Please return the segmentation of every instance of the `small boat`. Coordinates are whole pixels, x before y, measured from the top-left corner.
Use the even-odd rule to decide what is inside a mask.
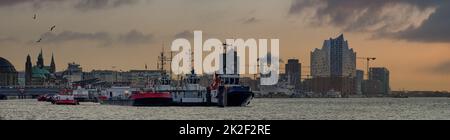
[[[73,95],[56,95],[53,100],[52,103],[52,104],[61,105],[79,105],[79,102],[76,100],[75,99]]]

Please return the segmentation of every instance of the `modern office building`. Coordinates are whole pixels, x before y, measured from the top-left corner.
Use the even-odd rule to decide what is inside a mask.
[[[353,49],[349,48],[348,41],[344,40],[344,36],[343,34],[335,39],[330,38],[329,40],[325,40],[323,44],[322,49],[315,49],[311,54],[311,75],[314,77],[356,77],[356,52],[353,51]]]
[[[370,68],[369,73],[369,80],[376,81],[380,81],[381,84],[380,89],[381,87],[380,91],[382,91],[382,94],[389,94],[390,92],[389,72],[390,71],[386,68],[382,67],[372,67],[374,68]]]
[[[344,38],[343,34],[338,37],[334,39],[325,40],[321,49],[316,49],[311,52],[311,74],[312,78],[310,82],[309,87],[314,93],[327,94],[327,92],[339,92],[343,96],[354,94],[357,92],[356,87],[356,52],[353,51],[353,49],[349,48],[348,42]]]
[[[356,89],[356,94],[361,95],[363,91],[362,90],[362,84],[364,80],[364,71],[360,70],[356,70],[356,83],[355,81],[356,85],[355,83]]]
[[[285,73],[287,80],[288,84],[296,87],[300,87],[299,86],[301,82],[301,64],[298,59],[289,59],[287,63],[286,65],[285,63]]]

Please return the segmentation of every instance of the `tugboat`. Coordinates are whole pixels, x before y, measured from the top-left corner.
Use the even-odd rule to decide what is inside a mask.
[[[228,44],[224,43],[224,52],[226,52],[222,54],[222,69],[224,72],[224,74],[214,74],[214,79],[212,84],[208,87],[207,92],[210,100],[209,103],[217,105],[221,107],[234,106],[247,106],[253,98],[255,94],[251,90],[249,86],[240,85],[240,77],[238,73],[238,63],[239,59],[236,51],[227,51]],[[233,72],[227,73],[228,68],[227,65],[227,53],[235,53],[234,54],[234,66]]]
[[[139,91],[132,94],[130,98],[132,101],[132,105],[135,106],[165,106],[173,104],[172,99],[171,91],[172,89],[171,84],[171,80],[167,74],[163,74],[163,75],[158,81],[157,86],[152,89],[144,89],[144,91]]]
[[[248,86],[244,86],[239,84],[239,75],[235,74],[231,75],[232,74],[227,74],[221,75],[215,74],[214,79],[214,81],[208,89],[207,91],[209,96],[211,96],[209,103],[215,104],[221,107],[234,106],[247,106],[253,98],[254,94]]]
[[[181,81],[181,85],[180,87],[173,90],[172,91],[173,101],[175,105],[188,106],[201,106],[208,105],[207,102],[208,101],[207,92],[206,88],[201,86],[199,83],[200,79],[195,73],[193,69],[190,74],[186,74],[186,78],[182,80]]]
[[[109,93],[109,97],[104,97],[101,103],[104,104],[116,105],[135,106],[167,106],[173,103],[172,99],[171,90],[171,81],[168,75],[164,74],[158,81],[159,81],[157,86],[153,88],[149,88],[141,90],[133,89],[129,87],[114,87],[106,90],[106,93]]]

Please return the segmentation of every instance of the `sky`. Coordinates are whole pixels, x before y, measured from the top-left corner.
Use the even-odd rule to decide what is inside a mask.
[[[280,39],[280,55],[283,60],[294,58],[300,59],[303,66],[309,66],[310,52],[315,48],[321,48],[324,40],[344,34],[345,38],[356,52],[358,57],[378,57],[370,65],[376,67],[387,67],[390,71],[392,90],[450,90],[450,11],[450,1],[434,0],[305,0],[150,0],[1,0],[0,5],[0,56],[12,62],[19,71],[24,71],[26,56],[30,54],[34,64],[41,48],[44,52],[45,64],[49,65],[52,53],[54,54],[58,71],[64,70],[71,61],[82,65],[84,71],[111,69],[116,70],[144,69],[146,64],[151,68],[156,68],[157,55],[164,46],[167,50],[172,41],[178,38],[185,38],[192,41],[194,29],[203,31],[203,38],[217,38],[223,40],[230,38]],[[365,70],[366,60],[357,60],[357,68]],[[304,67],[301,74],[306,75],[310,71]],[[53,31],[48,31],[52,25],[57,25]],[[42,38],[40,43],[35,42]],[[36,19],[32,18],[36,13]]]

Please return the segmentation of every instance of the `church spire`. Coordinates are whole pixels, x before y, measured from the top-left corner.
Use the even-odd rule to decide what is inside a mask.
[[[32,71],[32,66],[30,54],[29,56],[28,54],[27,59],[25,66],[25,84],[27,85],[31,85]]]
[[[44,63],[43,54],[42,48],[41,47],[41,51],[38,57],[37,64],[38,67],[42,69],[44,67]]]
[[[51,73],[55,73],[56,71],[56,67],[54,59],[54,56],[52,52],[52,55],[50,67],[51,68],[50,71]]]

